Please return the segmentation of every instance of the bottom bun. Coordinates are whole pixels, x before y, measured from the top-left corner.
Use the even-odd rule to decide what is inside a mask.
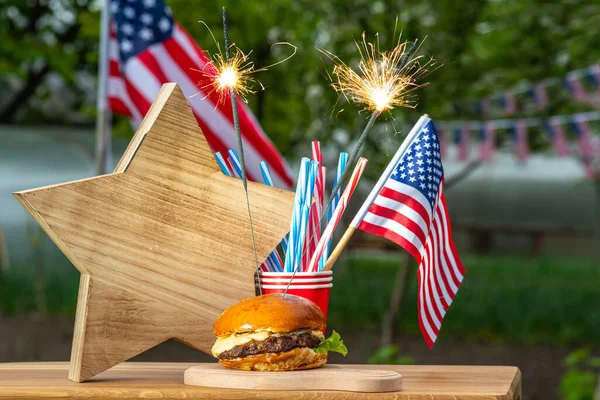
[[[327,354],[316,353],[312,348],[296,348],[289,351],[280,353],[269,353],[256,355],[243,358],[220,360],[219,361],[224,367],[250,371],[288,371],[317,368],[327,363]]]

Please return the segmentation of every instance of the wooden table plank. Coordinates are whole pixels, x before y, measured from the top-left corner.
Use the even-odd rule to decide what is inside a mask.
[[[521,373],[517,367],[448,366],[368,365],[340,365],[340,367],[353,367],[396,370],[403,375],[403,391],[395,393],[362,393],[323,391],[300,392],[228,390],[187,386],[183,384],[183,372],[195,363],[124,363],[113,368],[84,383],[75,383],[68,380],[68,363],[58,362],[55,363],[12,363],[0,364],[0,399],[125,399],[148,398],[173,399],[204,399],[237,400],[247,398],[274,399],[327,399],[334,400],[375,399],[380,400],[395,399],[428,400],[463,399],[467,400],[484,399],[521,399]]]

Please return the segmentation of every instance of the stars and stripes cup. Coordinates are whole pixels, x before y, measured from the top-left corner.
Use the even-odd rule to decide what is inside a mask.
[[[319,306],[323,313],[326,321],[327,319],[329,299],[332,286],[332,271],[308,272],[297,272],[296,274],[283,272],[264,272],[262,271],[258,273],[258,280],[263,294],[283,294],[288,286],[287,294],[303,297],[312,301]],[[293,280],[289,283],[293,275]],[[257,293],[258,291],[258,283],[257,285]]]

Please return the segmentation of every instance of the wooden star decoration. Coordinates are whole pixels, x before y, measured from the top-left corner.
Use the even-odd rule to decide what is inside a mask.
[[[244,191],[241,180],[225,176],[221,171],[180,88],[175,84],[165,84],[112,174],[15,193],[16,197],[81,273],[69,377],[73,381],[81,382],[160,343],[172,338],[208,353],[215,339],[212,330],[213,323],[222,311],[242,299],[255,295],[254,281],[255,263]],[[293,193],[248,181],[248,187],[259,262],[263,262],[288,231],[293,203]]]

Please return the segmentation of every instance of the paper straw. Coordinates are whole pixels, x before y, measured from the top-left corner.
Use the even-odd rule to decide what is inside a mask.
[[[242,176],[242,169],[240,160],[237,153],[235,149],[230,149],[228,152],[229,157],[233,172],[236,177],[241,178]]]
[[[221,169],[223,173],[227,176],[232,176],[231,172],[229,169],[225,160],[220,152],[216,152],[218,153],[214,153],[215,158]]]
[[[332,239],[333,233],[343,214],[347,206],[349,199],[352,195],[358,183],[367,164],[368,160],[361,157],[358,162],[343,193],[340,197],[339,202],[323,234],[311,259],[308,269],[309,272],[317,272],[318,261],[322,256],[323,252],[328,241]]]
[[[295,248],[298,234],[297,230],[300,218],[306,175],[306,169],[308,168],[309,158],[302,158],[299,171],[296,188],[294,204],[291,221],[290,222],[290,227],[286,252],[284,267],[285,272],[292,272],[293,265],[295,260]]]
[[[339,156],[337,168],[333,186],[335,188],[346,167],[348,155],[346,152],[341,152]],[[341,185],[337,192],[331,194],[332,198],[331,206],[329,209],[327,223],[331,220],[333,213],[337,206],[339,201],[340,194],[343,189],[343,185]],[[331,240],[329,240],[323,252],[323,254],[319,262],[319,270],[323,267],[329,256],[331,247]]]
[[[269,186],[274,186],[269,167],[268,168],[268,163],[265,161],[261,161],[260,164],[261,173],[263,178],[264,183]]]
[[[306,179],[306,183],[302,205],[302,210],[299,227],[298,243],[295,249],[295,257],[294,270],[297,270],[301,265],[302,254],[304,249],[304,244],[311,232],[308,232],[308,225],[310,210],[312,203],[316,178],[319,165],[316,161],[310,161],[308,172]]]

